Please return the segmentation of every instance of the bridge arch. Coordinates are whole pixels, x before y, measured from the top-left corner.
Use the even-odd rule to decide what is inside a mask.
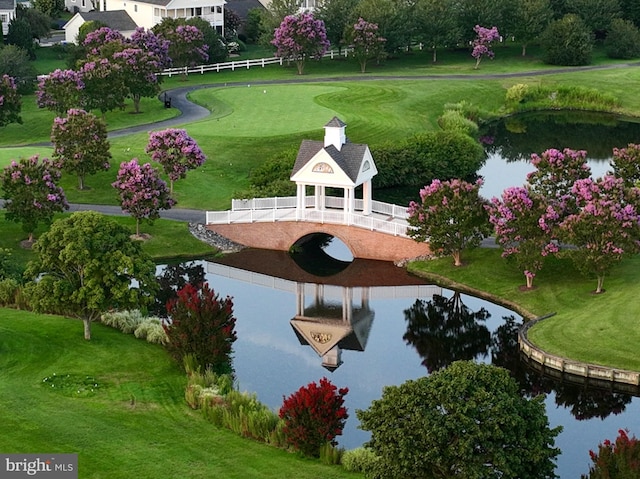
[[[286,251],[300,238],[313,233],[325,233],[338,238],[349,248],[355,258],[370,259],[388,261],[397,261],[419,257],[430,253],[429,245],[425,243],[418,243],[412,239],[345,225],[296,221],[268,222],[217,224],[208,224],[207,228],[233,241],[248,247]]]

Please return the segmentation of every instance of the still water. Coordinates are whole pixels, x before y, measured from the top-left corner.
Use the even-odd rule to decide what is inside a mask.
[[[349,449],[362,445],[370,436],[359,429],[355,409],[366,409],[372,401],[380,397],[384,387],[420,377],[457,359],[472,359],[507,367],[528,394],[548,393],[546,404],[551,426],[562,425],[565,430],[558,436],[556,445],[563,451],[557,462],[557,472],[562,479],[578,478],[589,469],[589,451],[605,438],[616,438],[618,429],[627,428],[636,435],[640,430],[640,400],[629,395],[554,382],[527,368],[518,355],[515,332],[522,319],[507,309],[467,295],[456,296],[452,291],[429,285],[389,263],[355,260],[342,273],[329,277],[315,277],[303,271],[282,251],[248,250],[221,259],[222,263],[200,262],[206,272],[206,279],[219,294],[233,296],[238,338],[234,345],[234,365],[240,389],[256,393],[262,402],[277,411],[285,397],[312,381],[327,377],[337,386],[350,388],[345,401],[350,415],[339,445]],[[442,315],[424,315],[425,309],[431,305]]]

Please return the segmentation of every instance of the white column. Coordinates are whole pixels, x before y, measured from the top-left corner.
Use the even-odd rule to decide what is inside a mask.
[[[296,283],[296,315],[301,316],[304,314],[304,304],[305,300],[304,293],[304,283]]]
[[[344,188],[343,193],[343,205],[344,223],[347,224],[348,213],[349,203],[349,190],[348,188]]]
[[[315,184],[314,189],[314,206],[316,210],[322,210],[323,208],[322,199],[322,195],[321,186]]]
[[[348,209],[349,213],[354,213],[355,209],[355,189],[356,188],[353,187],[349,188],[349,202]]]
[[[370,215],[372,210],[372,187],[371,180],[367,180],[367,181],[363,183],[363,215]]]
[[[305,215],[305,185],[299,183],[297,184],[296,209],[296,220],[300,220],[304,219]]]

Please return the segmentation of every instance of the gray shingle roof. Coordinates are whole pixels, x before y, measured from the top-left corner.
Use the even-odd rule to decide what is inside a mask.
[[[325,126],[326,127],[337,127],[339,128],[346,127],[346,123],[334,116]]]
[[[0,0],[0,10],[14,10],[16,6],[15,0]]]
[[[342,146],[341,151],[331,145],[324,148],[324,141],[303,140],[300,147],[291,175],[294,175],[302,168],[320,151],[324,149],[352,181],[355,182],[360,170],[361,164],[368,147],[364,144],[356,144],[348,142]],[[340,125],[331,125],[335,127]]]
[[[138,27],[125,10],[116,10],[114,11],[102,11],[82,12],[78,14],[86,21],[99,21],[105,24],[110,28],[120,32],[129,31],[133,31]]]

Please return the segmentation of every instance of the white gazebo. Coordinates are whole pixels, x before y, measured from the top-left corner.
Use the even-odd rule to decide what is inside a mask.
[[[335,117],[324,126],[325,130],[324,141],[303,140],[290,178],[297,186],[296,217],[302,220],[305,216],[306,202],[306,186],[314,186],[314,209],[323,211],[327,205],[326,188],[338,188],[344,191],[342,206],[345,214],[352,214],[355,210],[355,190],[358,186],[363,185],[363,199],[362,214],[367,215],[371,214],[372,194],[372,179],[377,173],[377,169],[368,146],[364,144],[355,144],[348,141],[345,134],[346,123]]]

